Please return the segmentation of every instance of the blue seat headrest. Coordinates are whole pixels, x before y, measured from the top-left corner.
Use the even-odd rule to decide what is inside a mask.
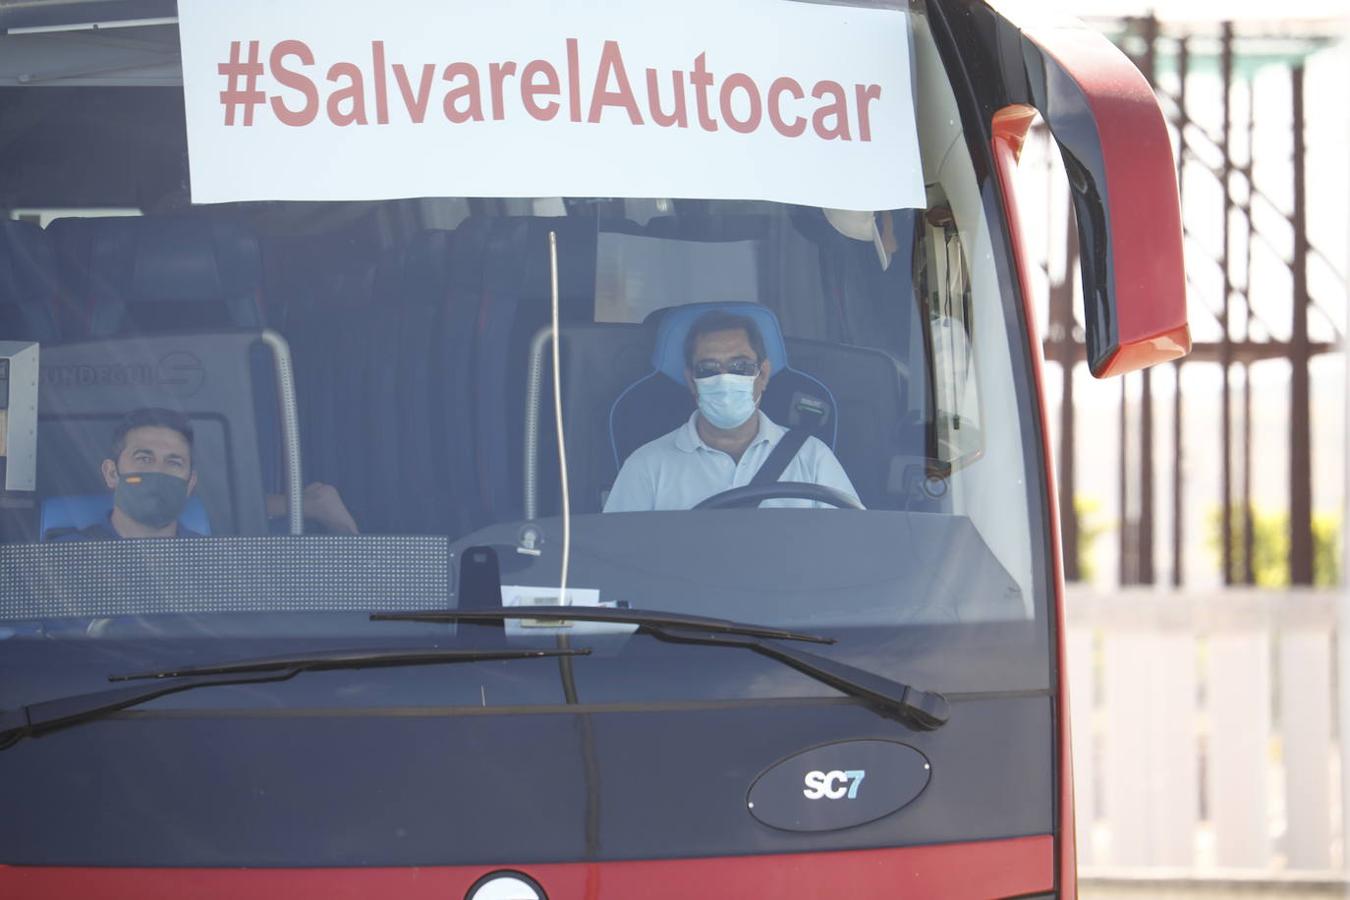
[[[40,538],[45,541],[53,531],[67,531],[83,529],[106,520],[113,507],[113,497],[111,493],[46,498],[42,501],[40,517]],[[180,525],[200,534],[209,535],[211,531],[208,516],[199,496],[188,497],[187,504],[179,518]]]
[[[58,294],[55,256],[45,233],[36,225],[25,221],[0,220],[0,338],[47,342],[59,340],[59,331],[52,306]]]
[[[784,371],[788,366],[786,346],[777,317],[770,309],[754,303],[744,302],[713,302],[683,305],[655,311],[647,317],[646,323],[657,322],[657,334],[652,360],[653,368],[679,384],[684,384],[685,361],[684,356],[684,342],[693,323],[707,313],[717,311],[749,318],[757,325],[763,338],[772,373]]]

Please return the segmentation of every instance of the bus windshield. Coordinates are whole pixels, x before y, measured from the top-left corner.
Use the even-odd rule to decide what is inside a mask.
[[[106,676],[328,649],[510,646],[593,650],[559,663],[486,661],[452,667],[316,673],[289,684],[194,691],[154,701],[162,707],[531,707],[840,698],[836,690],[755,654],[665,642],[621,624],[515,619],[502,624],[371,621],[369,613],[448,609],[497,599],[510,606],[560,603],[714,617],[831,637],[816,653],[895,680],[949,693],[1050,690],[1049,543],[1044,456],[1026,309],[1012,279],[1006,231],[977,135],[968,134],[922,2],[904,7],[924,207],[845,210],[762,200],[686,197],[425,197],[362,201],[191,203],[183,90],[175,82],[177,27],[151,21],[109,31],[8,34],[6,60],[66,59],[68,69],[0,90],[0,205],[8,208],[0,251],[0,351],[38,348],[35,482],[29,504],[7,509],[0,600],[0,709],[106,686]],[[471,548],[490,548],[493,564],[479,572]],[[530,183],[551,165],[543,147]]]

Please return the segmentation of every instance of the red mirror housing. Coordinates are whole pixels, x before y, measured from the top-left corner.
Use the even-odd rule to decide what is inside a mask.
[[[1068,175],[1079,234],[1088,362],[1093,374],[1102,379],[1184,356],[1190,350],[1180,209],[1175,166],[1166,125],[1154,93],[1138,69],[1102,35],[1073,20],[1014,22],[995,9],[993,21],[1007,105],[995,111],[990,126],[992,140],[1010,142],[1018,150],[1034,110],[1040,113],[1059,146]],[[995,164],[1001,168],[1008,155],[995,147]]]

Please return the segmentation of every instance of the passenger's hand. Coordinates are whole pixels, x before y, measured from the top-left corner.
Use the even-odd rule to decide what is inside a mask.
[[[359,529],[336,488],[326,483],[314,482],[305,486],[302,495],[302,508],[304,517],[320,524],[331,534],[360,534]]]

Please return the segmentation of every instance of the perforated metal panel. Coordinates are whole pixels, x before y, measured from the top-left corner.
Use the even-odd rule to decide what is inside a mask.
[[[55,543],[0,546],[0,620],[179,613],[330,612],[444,608],[449,604],[446,538],[430,537],[366,536],[297,536]]]

